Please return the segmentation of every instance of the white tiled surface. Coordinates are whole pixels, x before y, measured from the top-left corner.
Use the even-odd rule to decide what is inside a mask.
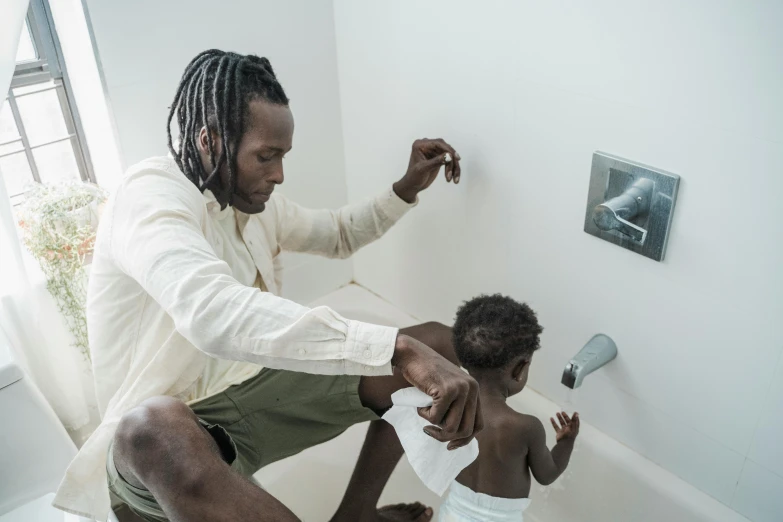
[[[54,498],[54,493],[49,493],[10,512],[0,515],[0,522],[89,522],[92,520],[67,513],[55,508],[51,505]],[[109,512],[108,522],[117,522],[117,518],[113,512]]]
[[[776,475],[760,466],[752,461],[748,460],[743,470],[732,506],[737,511],[755,522],[780,522],[783,518],[783,477]]]
[[[778,362],[772,386],[759,419],[759,423],[751,449],[748,457],[757,464],[763,466],[783,479],[783,356]],[[783,489],[781,489],[781,497],[783,497]]]
[[[353,269],[351,260],[338,260],[309,255],[284,252],[280,254],[282,258],[283,270],[283,297],[299,303],[308,303],[337,289],[350,283],[353,278]]]
[[[686,424],[643,401],[613,386],[611,381],[598,375],[587,377],[582,387],[572,394],[573,406],[567,409],[577,410],[586,421],[596,426],[654,462],[694,485],[727,505],[731,503],[738,477],[746,458],[742,454],[729,450],[718,442]],[[544,385],[538,361],[534,360],[531,370],[530,386],[534,389]],[[564,404],[564,399],[559,399],[558,404]]]
[[[503,20],[493,19],[486,25],[477,25],[477,30],[514,31],[517,45],[512,50],[519,57],[515,64],[524,64],[525,75],[543,84],[561,87],[573,92],[627,106],[648,107],[675,121],[686,117],[700,122],[701,126],[783,141],[783,99],[778,95],[783,89],[783,72],[779,60],[783,37],[777,27],[783,18],[783,3],[754,0],[735,2],[730,0],[642,1],[603,0],[588,2],[539,2],[527,0],[510,9],[508,4],[499,3],[507,15]],[[491,7],[483,9],[487,15],[496,14]]]
[[[698,2],[601,0],[594,2],[431,2],[361,3],[336,0],[335,15],[349,199],[362,199],[405,168],[412,138],[441,136],[453,142],[464,159],[462,183],[456,187],[438,181],[421,199],[421,204],[383,241],[359,254],[355,263],[357,281],[420,318],[450,321],[459,302],[480,293],[500,291],[531,303],[544,323],[543,349],[535,358],[532,387],[558,402],[565,397],[559,378],[566,362],[595,332],[605,332],[616,340],[621,356],[573,394],[587,421],[724,502],[730,503],[746,457],[757,452],[763,465],[779,467],[780,457],[765,457],[780,422],[763,409],[783,347],[783,270],[783,223],[783,98],[774,94],[783,91],[783,35],[772,20],[783,20],[783,4],[776,2]],[[599,149],[681,174],[682,180],[666,261],[659,264],[583,233],[591,157]],[[434,62],[422,49],[437,49]]]
[[[411,326],[422,322],[358,285],[352,283],[311,302],[309,306],[329,306],[347,318],[399,328]]]
[[[10,345],[4,335],[0,334],[0,367],[10,363],[13,361]]]
[[[167,142],[161,136],[165,137],[165,122],[168,115],[167,105],[172,101],[164,102],[165,96],[160,90],[150,89],[144,79],[131,84],[111,86],[109,93],[111,97],[109,101],[114,121],[119,136],[120,158],[125,168],[147,157],[158,155],[164,155],[168,153]],[[163,122],[155,132],[150,132],[152,122]]]

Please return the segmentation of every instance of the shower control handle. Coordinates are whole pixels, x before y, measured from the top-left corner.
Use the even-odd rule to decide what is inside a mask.
[[[598,228],[605,231],[614,230],[630,238],[640,245],[644,244],[648,231],[629,221],[638,216],[643,216],[649,212],[654,185],[653,181],[643,178],[636,181],[622,194],[596,206],[593,211],[593,221]]]

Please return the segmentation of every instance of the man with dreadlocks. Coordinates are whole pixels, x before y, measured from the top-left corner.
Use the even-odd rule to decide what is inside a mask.
[[[69,467],[54,502],[58,508],[106,521],[111,492],[146,521],[296,521],[295,515],[249,478],[261,467],[337,436],[354,423],[372,421],[353,476],[333,521],[431,520],[432,510],[417,503],[376,508],[378,499],[403,451],[395,432],[378,417],[391,406],[391,393],[412,385],[433,397],[433,405],[419,411],[431,424],[426,433],[455,449],[468,444],[483,427],[476,382],[457,367],[449,328],[433,322],[401,330],[345,319],[327,307],[309,309],[279,297],[279,254],[283,249],[343,259],[381,236],[417,202],[417,194],[432,184],[444,166],[446,181],[460,181],[459,154],[442,139],[415,141],[406,174],[374,200],[333,211],[305,209],[272,191],[283,182],[283,156],[291,149],[294,126],[289,101],[267,58],[210,50],[197,55],[185,69],[171,108],[168,127],[176,116],[179,143],[176,147],[169,132],[170,157],[151,158],[131,167],[105,209],[99,229],[89,283],[87,311],[92,359],[102,422]]]

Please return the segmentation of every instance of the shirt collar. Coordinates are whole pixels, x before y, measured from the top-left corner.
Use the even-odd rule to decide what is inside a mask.
[[[207,210],[210,216],[218,220],[222,220],[234,215],[233,209],[229,204],[222,211],[221,206],[211,190],[206,189],[203,194]]]

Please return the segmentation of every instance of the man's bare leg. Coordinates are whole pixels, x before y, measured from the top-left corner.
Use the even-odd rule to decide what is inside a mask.
[[[433,513],[431,509],[419,503],[388,506],[378,509],[377,504],[380,496],[393,471],[403,454],[403,449],[392,426],[383,420],[371,422],[357,463],[342,502],[332,521],[408,521],[425,522],[431,520]],[[380,413],[391,407],[391,394],[410,385],[400,374],[394,376],[374,377],[362,377],[359,389],[360,397],[364,405]],[[458,364],[453,348],[451,328],[438,323],[426,323],[401,330],[400,333],[410,336],[429,346],[454,363]]]
[[[300,520],[274,497],[234,471],[224,460],[214,439],[199,423],[194,413],[181,401],[168,397],[156,397],[146,401],[123,416],[114,439],[114,461],[120,475],[133,486],[145,488],[153,494],[171,522],[234,522],[240,520],[291,522]]]

